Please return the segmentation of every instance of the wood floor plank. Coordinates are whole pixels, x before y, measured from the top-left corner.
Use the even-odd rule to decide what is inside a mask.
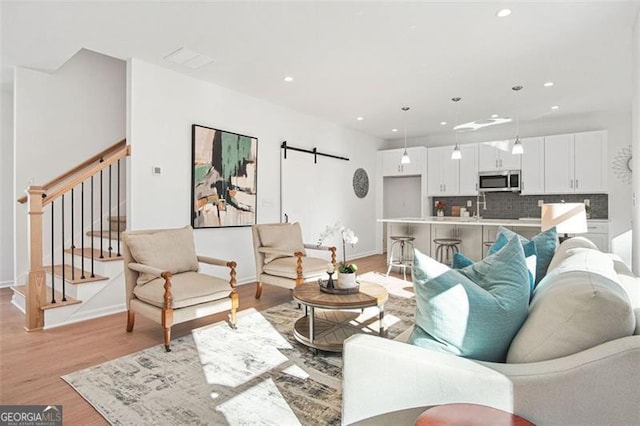
[[[126,312],[52,329],[28,333],[24,330],[25,316],[11,303],[12,289],[3,287],[0,291],[0,404],[40,404],[45,405],[62,404],[64,424],[101,425],[109,424],[84,399],[62,380],[60,376],[130,354],[152,346],[161,344],[163,340],[162,328],[157,324],[141,316],[137,315],[134,331],[130,333],[125,332]],[[260,300],[254,298],[255,284],[238,286],[241,310],[253,308],[259,311],[291,300],[291,293],[286,289],[265,285]],[[212,316],[174,326],[172,330],[172,338],[188,335],[192,329],[226,319],[225,312]],[[381,254],[356,260],[361,274],[370,271],[386,272],[386,257]]]

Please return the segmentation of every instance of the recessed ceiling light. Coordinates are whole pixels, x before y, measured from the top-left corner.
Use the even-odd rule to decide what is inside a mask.
[[[293,81],[293,77],[289,76],[285,76],[283,80],[286,82],[291,82]]]
[[[188,67],[192,69],[197,69],[214,61],[214,59],[210,57],[188,49],[184,48],[180,48],[175,51],[165,56],[164,59],[174,63]]]
[[[544,85],[544,87],[550,87],[554,86],[554,82],[550,81],[549,82],[545,82]]]
[[[550,108],[553,110],[558,110],[559,108],[559,106],[557,105],[555,105]]]
[[[395,132],[399,131],[398,130],[397,128],[394,128],[390,131]]]
[[[501,18],[509,16],[512,12],[511,9],[505,8],[500,10],[496,13],[496,14],[497,17]]]
[[[491,118],[496,118],[500,116],[497,114],[493,114],[492,113]]]
[[[356,118],[358,122],[359,121],[365,120],[364,119],[364,118],[360,116]]]
[[[445,125],[448,123],[446,121],[442,121],[441,123],[440,121],[440,125]]]

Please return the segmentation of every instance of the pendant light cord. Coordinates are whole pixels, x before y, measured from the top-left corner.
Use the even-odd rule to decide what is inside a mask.
[[[515,93],[516,99],[515,104],[516,102],[516,140],[519,140],[519,105],[518,92],[524,87],[522,86],[517,85],[517,86],[512,87],[512,89]]]

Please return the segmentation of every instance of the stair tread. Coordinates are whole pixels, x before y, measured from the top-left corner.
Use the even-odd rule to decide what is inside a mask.
[[[62,293],[56,290],[55,293],[55,297],[56,303],[47,303],[40,308],[44,310],[50,309],[82,303],[82,301],[66,296],[67,301],[62,301]],[[21,295],[26,298],[27,289],[27,285],[22,285],[18,286],[12,286],[13,291]],[[46,296],[45,300],[49,301],[51,300],[52,290],[50,287],[46,287]]]
[[[88,259],[91,259],[93,251],[93,257],[95,261],[102,262],[109,262],[113,261],[122,260],[122,256],[117,256],[113,249],[110,257],[109,255],[109,251],[103,248],[102,257],[100,259],[100,249],[96,248],[92,249],[88,247],[84,247],[84,252],[82,248],[75,248],[73,251],[74,255],[82,256]],[[73,249],[66,249],[64,252],[71,253]]]
[[[93,277],[90,276],[90,270],[85,269],[85,279],[80,278],[82,275],[82,270],[79,268],[72,268],[71,265],[58,265],[54,265],[54,273],[56,277],[62,277],[62,270],[64,266],[65,277],[65,281],[71,284],[80,284],[84,283],[100,281],[104,280],[108,280],[108,277],[96,275]],[[51,272],[51,265],[49,265],[44,267],[45,271],[50,274]],[[74,271],[75,279],[71,279],[72,275],[72,271]]]
[[[106,227],[106,230],[101,231],[103,232],[97,231],[88,231],[86,235],[88,236],[102,238],[114,240],[118,240],[118,234],[117,230],[112,230],[111,234]],[[121,229],[121,233],[125,231],[125,229]]]

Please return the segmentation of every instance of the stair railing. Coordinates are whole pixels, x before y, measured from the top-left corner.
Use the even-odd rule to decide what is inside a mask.
[[[44,328],[44,315],[43,306],[50,303],[56,303],[55,254],[55,227],[59,224],[61,232],[62,261],[60,270],[61,278],[62,302],[66,301],[66,296],[65,233],[65,195],[70,195],[71,249],[72,263],[70,271],[72,280],[76,279],[74,259],[76,253],[74,226],[76,219],[75,204],[74,200],[76,188],[80,186],[80,230],[82,234],[81,253],[83,257],[81,265],[81,278],[85,279],[84,248],[85,184],[90,185],[90,229],[93,234],[94,220],[94,176],[99,175],[100,197],[100,211],[98,216],[101,231],[104,216],[103,205],[103,170],[108,169],[108,198],[107,217],[111,216],[111,172],[113,165],[117,167],[116,183],[118,196],[120,196],[120,161],[130,154],[130,146],[126,144],[126,140],[122,140],[92,157],[60,176],[42,186],[31,185],[27,190],[27,196],[17,200],[21,203],[28,201],[28,213],[29,271],[26,298],[26,330],[31,331]],[[43,261],[43,218],[45,208],[50,205],[51,224],[51,300],[46,300],[46,273]],[[118,216],[116,230],[118,242],[118,252],[114,256],[119,256],[120,241],[119,198],[117,204]],[[94,250],[91,251],[91,265],[90,276],[94,278]],[[112,257],[112,247],[109,243],[108,254],[104,254],[101,243],[100,258],[105,256]],[[56,202],[59,198],[59,219],[55,212]],[[109,231],[113,230],[109,224]],[[93,235],[91,245],[93,249]]]

